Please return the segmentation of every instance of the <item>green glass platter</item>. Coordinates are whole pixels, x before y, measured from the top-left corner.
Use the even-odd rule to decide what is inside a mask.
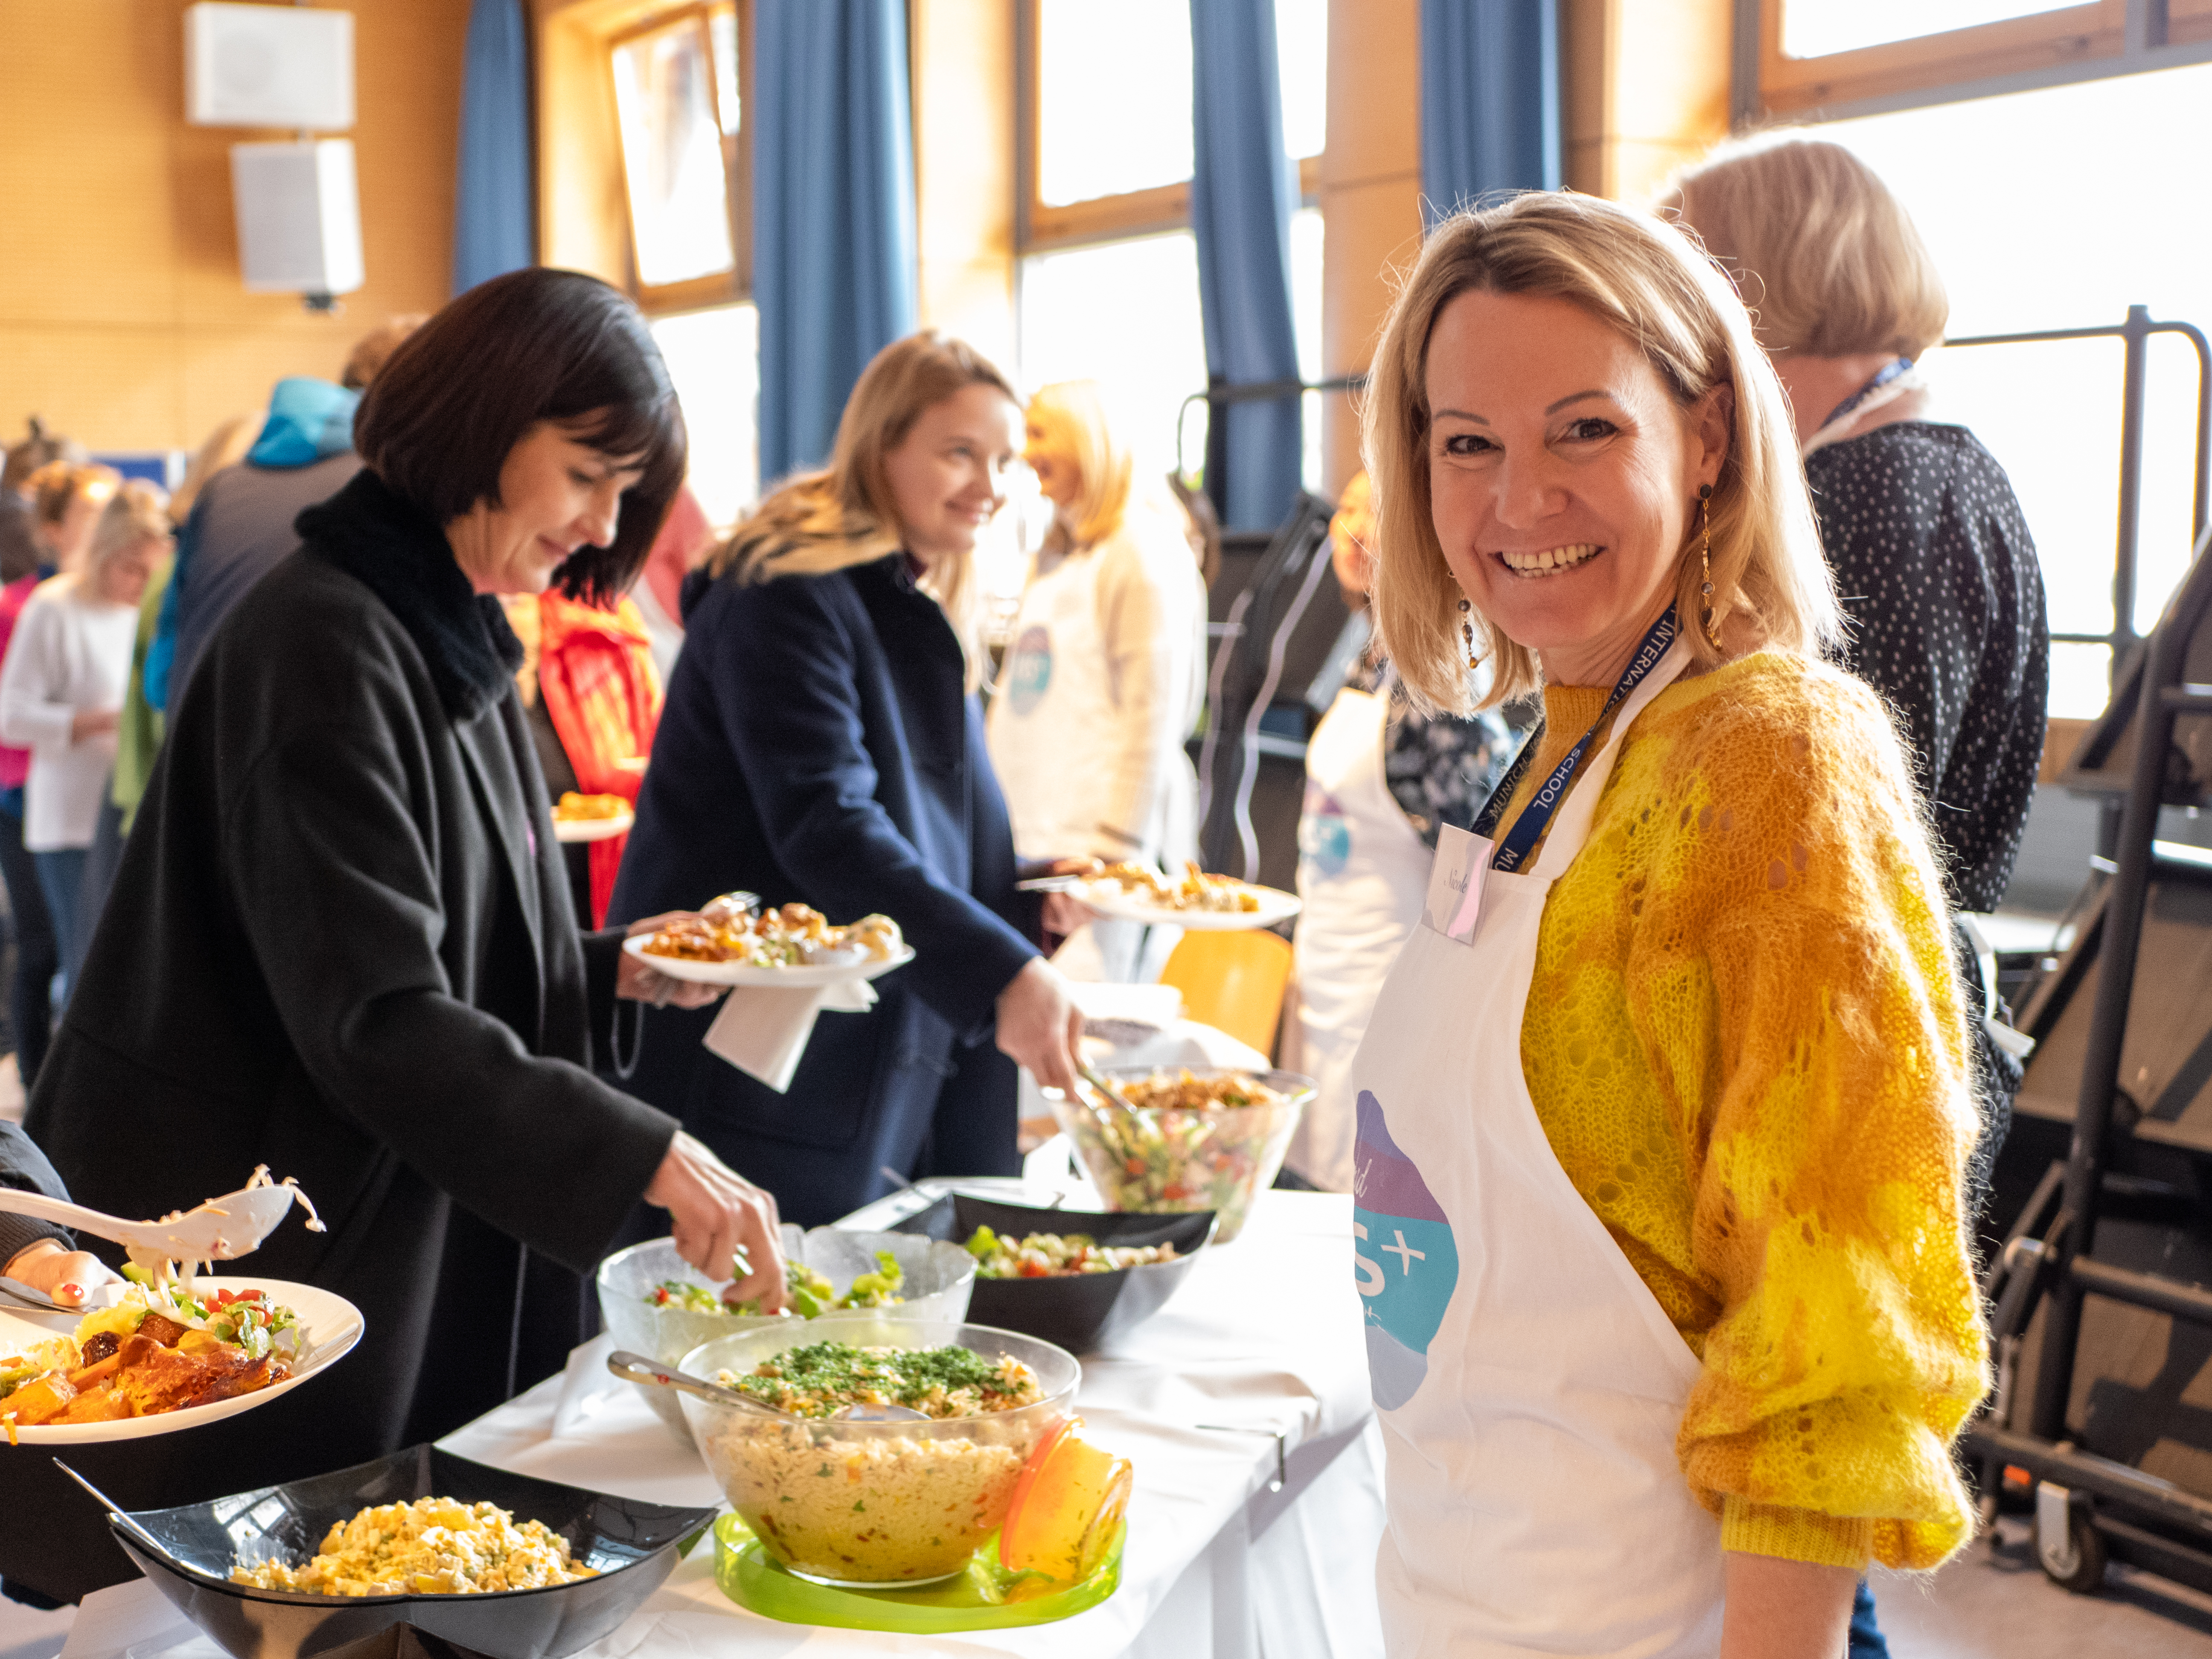
[[[1104,1602],[1116,1590],[1126,1528],[1118,1532],[1101,1565],[1085,1579],[1066,1586],[1036,1575],[1007,1572],[998,1563],[995,1532],[978,1548],[963,1574],[928,1585],[906,1589],[859,1589],[829,1587],[797,1576],[773,1559],[737,1515],[726,1514],[714,1523],[717,1582],[725,1595],[753,1612],[787,1622],[915,1634],[932,1634],[1051,1623]]]

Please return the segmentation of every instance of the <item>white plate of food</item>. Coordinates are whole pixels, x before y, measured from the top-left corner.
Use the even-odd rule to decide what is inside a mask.
[[[257,1276],[201,1276],[173,1298],[147,1297],[132,1286],[116,1306],[71,1314],[0,1308],[0,1428],[18,1444],[66,1444],[128,1440],[169,1433],[247,1412],[295,1389],[343,1358],[363,1334],[363,1316],[346,1299],[314,1286]],[[235,1310],[255,1304],[291,1315],[289,1323],[257,1320],[261,1340],[223,1340],[220,1333],[240,1334],[243,1322]],[[30,1424],[8,1420],[20,1412],[40,1414],[66,1390],[66,1403],[55,1420]],[[243,1385],[244,1390],[198,1405],[163,1403]],[[69,1422],[70,1414],[138,1412]],[[156,1317],[178,1328],[175,1336],[166,1328],[149,1328]],[[113,1351],[103,1351],[102,1334],[116,1337]],[[219,1294],[238,1299],[228,1307],[216,1307]],[[285,1375],[269,1379],[272,1357]],[[152,1348],[129,1346],[142,1336],[152,1341]],[[84,1360],[88,1343],[100,1359]]]
[[[1158,925],[1171,925],[1194,931],[1234,931],[1270,927],[1298,914],[1303,902],[1295,894],[1215,874],[1207,874],[1188,864],[1182,878],[1171,878],[1140,863],[1115,864],[1071,890],[1072,896],[1104,917]]]
[[[732,988],[811,988],[850,981],[873,980],[913,961],[916,952],[902,945],[890,956],[878,958],[839,952],[824,961],[779,965],[732,960],[710,961],[661,954],[647,949],[652,940],[643,935],[626,939],[624,950],[672,978]]]
[[[804,988],[874,979],[914,960],[915,954],[891,919],[877,914],[844,926],[831,925],[822,914],[799,903],[765,908],[755,894],[735,892],[719,896],[694,918],[683,919],[650,935],[635,935],[625,940],[624,950],[671,977],[726,987]]]
[[[552,812],[556,840],[564,844],[586,843],[615,838],[626,833],[634,826],[635,815],[628,801],[620,795],[584,795],[568,791],[556,801]]]

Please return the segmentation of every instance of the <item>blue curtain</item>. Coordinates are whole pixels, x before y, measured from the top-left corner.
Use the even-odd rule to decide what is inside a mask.
[[[1297,201],[1297,173],[1283,149],[1273,0],[1192,0],[1194,165],[1192,200],[1209,381],[1214,385],[1249,385],[1299,378],[1289,276],[1289,225]],[[1225,528],[1273,529],[1289,510],[1300,486],[1302,470],[1301,401],[1295,393],[1283,398],[1213,405],[1207,455],[1207,487]]]
[[[457,295],[492,276],[535,263],[531,111],[528,43],[521,0],[473,0],[467,34],[459,140],[453,248],[453,292]]]
[[[760,473],[764,482],[827,459],[844,403],[861,370],[878,350],[917,327],[917,246],[905,0],[760,0],[754,26],[754,286],[760,337]]]
[[[1422,0],[1420,50],[1422,161],[1425,219],[1428,227],[1490,191],[1556,188],[1560,185],[1560,82],[1557,0]]]

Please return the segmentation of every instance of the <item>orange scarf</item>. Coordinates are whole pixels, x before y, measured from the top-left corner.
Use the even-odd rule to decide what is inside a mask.
[[[539,596],[538,682],[549,716],[584,793],[617,794],[635,803],[642,782],[641,774],[617,763],[649,755],[661,708],[662,693],[642,618],[633,601],[624,597],[611,613],[549,591]],[[589,845],[592,926],[603,925],[627,836]]]

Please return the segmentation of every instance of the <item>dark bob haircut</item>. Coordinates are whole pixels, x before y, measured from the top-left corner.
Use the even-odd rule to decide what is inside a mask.
[[[486,281],[451,301],[404,342],[369,386],[356,422],[356,447],[366,463],[395,492],[443,526],[485,501],[499,505],[499,479],[507,456],[533,427],[546,422],[573,426],[573,436],[643,474],[623,495],[612,545],[580,548],[556,573],[555,582],[570,598],[609,605],[632,584],[684,478],[689,445],[672,383],[642,316],[625,295],[594,276],[532,267]]]

